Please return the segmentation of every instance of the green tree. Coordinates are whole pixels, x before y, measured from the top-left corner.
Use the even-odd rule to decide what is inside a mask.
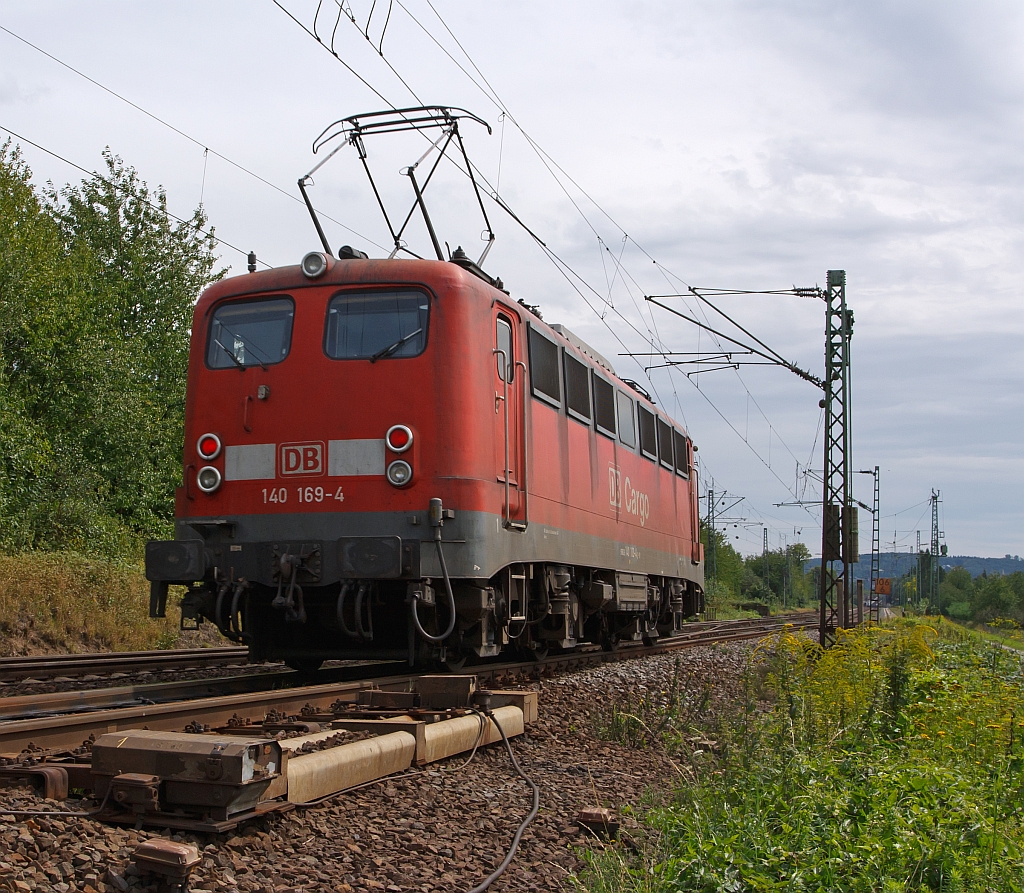
[[[729,544],[726,533],[720,530],[714,530],[715,550],[714,579],[722,586],[726,587],[727,592],[720,591],[720,597],[724,599],[739,597],[743,573],[743,560],[741,555]],[[712,575],[709,554],[709,530],[702,522],[701,529],[701,541],[705,547],[705,575],[710,579]]]
[[[106,175],[95,174],[79,185],[40,194],[31,186],[30,173],[16,149],[5,143],[0,154],[0,426],[4,466],[0,471],[0,546],[7,549],[60,548],[119,554],[136,551],[142,539],[171,532],[174,489],[180,478],[185,388],[192,307],[203,287],[216,278],[213,236],[200,232],[206,220],[200,209],[186,222],[173,221],[163,189],[153,192],[117,157],[105,151]]]
[[[803,606],[811,603],[814,598],[813,576],[803,570],[811,556],[809,551],[803,543],[795,543],[784,548],[768,551],[768,588],[765,587],[765,563],[763,553],[745,557],[741,589],[744,598],[782,604],[784,593],[787,606]]]

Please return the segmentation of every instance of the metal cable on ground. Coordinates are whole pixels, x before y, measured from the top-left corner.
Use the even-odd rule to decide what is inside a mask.
[[[479,730],[469,757],[463,762],[454,768],[448,769],[446,768],[442,771],[460,771],[471,763],[483,739],[486,728],[487,720],[486,716],[480,711],[472,708],[469,709],[477,716],[480,722]]]
[[[533,792],[533,804],[530,812],[520,825],[514,836],[509,850],[504,860],[481,884],[473,888],[468,893],[483,893],[504,873],[518,849],[523,833],[539,812],[540,800],[540,789],[523,771],[516,758],[505,733],[499,722],[492,712],[488,710],[488,717],[494,724],[500,733],[507,752],[518,775],[529,784]]]

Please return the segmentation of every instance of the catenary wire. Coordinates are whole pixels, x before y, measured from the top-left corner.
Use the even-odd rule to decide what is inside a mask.
[[[579,205],[568,192],[551,169],[552,165],[564,176],[623,234],[624,240],[630,241],[647,257],[659,267],[663,272],[670,272],[655,260],[636,240],[629,236],[628,232],[577,182],[545,151],[536,142],[525,130],[518,122],[514,116],[508,111],[507,107],[468,52],[430,0],[425,0],[432,11],[459,48],[470,64],[486,85],[486,89],[482,86],[434,36],[411,12],[400,0],[398,0],[398,4],[420,28],[474,84],[498,109],[502,114],[506,115],[513,124],[521,133],[541,159],[542,162],[584,220],[587,225],[596,236],[600,244],[607,248],[601,237],[585,213]],[[741,385],[753,401],[758,411],[765,420],[769,427],[770,436],[773,432],[775,436],[795,461],[800,462],[786,441],[781,436],[765,413],[763,409],[750,391],[748,387],[739,374],[737,369],[734,372]],[[656,325],[654,321],[653,309],[651,315],[655,330],[651,332],[651,327],[644,323],[648,329],[649,335],[649,339],[653,347],[656,343],[661,347],[664,354],[664,343],[657,332]],[[670,368],[668,377],[672,387],[676,403],[681,411],[681,406],[675,389],[674,380]],[[612,304],[611,308],[620,318],[624,318]],[[767,463],[755,452],[761,460],[763,464],[770,468],[770,463]],[[743,330],[743,327],[732,321],[730,317],[725,317]],[[702,396],[710,402],[710,398],[702,392]],[[643,320],[643,313],[637,308],[639,315]],[[620,264],[618,262],[615,267],[619,268]],[[634,284],[639,288],[634,278]],[[696,383],[691,382],[696,388]],[[776,476],[781,482],[781,477]],[[631,275],[629,279],[633,279]]]
[[[37,149],[91,177],[95,177],[124,192],[125,190],[112,181],[94,171],[90,171],[61,155],[0,124],[0,129],[17,139],[32,146]],[[184,219],[148,200],[142,200],[148,205],[155,210],[165,214],[182,224],[193,228],[198,232],[212,239],[219,244],[222,244],[248,257],[248,252],[216,235],[212,229],[206,230],[194,225],[192,221]],[[257,262],[269,268],[274,268],[269,264],[257,258]]]
[[[542,163],[546,167],[567,197],[583,218],[587,225],[598,238],[599,235],[587,216],[579,205],[569,193],[551,168],[554,166],[596,206],[609,220],[633,242],[644,255],[650,259],[664,271],[670,272],[660,264],[633,239],[622,228],[581,186],[570,176],[545,152],[544,152],[516,121],[515,117],[510,114],[501,102],[499,98],[495,92],[492,100],[507,116],[520,131],[524,137],[541,159]],[[581,276],[566,262],[561,258],[521,221],[518,215],[514,214],[505,202],[490,185],[483,173],[473,164],[473,170],[478,172],[482,181],[491,191],[488,197],[497,202],[501,208],[507,212],[530,234],[549,257],[562,274],[582,298],[583,296],[581,291],[572,281],[566,271],[567,270],[581,282],[588,290],[593,291],[598,298],[601,298],[600,294]],[[314,38],[324,49],[328,51],[365,85],[375,93],[379,98],[390,106],[394,111],[398,108],[378,90],[370,85],[368,81],[356,72],[349,64],[342,60],[336,51],[332,47],[328,47],[319,37],[314,31],[312,31],[299,20],[277,0],[272,1],[310,36]],[[612,309],[616,314],[621,319],[642,338],[645,342],[649,341],[653,345],[660,341],[650,329],[650,327],[645,325],[648,329],[648,333],[646,336],[638,330],[634,324],[620,311],[613,307]],[[796,498],[796,494],[792,491],[786,483],[771,467],[750,443],[744,439],[748,447],[755,455],[758,459],[771,473],[782,486]],[[701,392],[703,397],[728,424],[735,433],[739,434],[736,428],[729,422],[725,416],[703,392]],[[590,310],[601,319],[601,315],[594,305],[584,297],[584,301]],[[602,321],[619,343],[625,346],[622,341],[607,322],[607,319]],[[446,50],[446,53],[470,79],[475,81],[455,59]],[[644,370],[648,380],[657,395],[657,390],[648,373]],[[460,47],[469,59],[474,68],[478,68],[460,44]],[[413,18],[414,18],[400,1],[399,6]],[[452,158],[452,162],[461,172],[462,168]],[[424,31],[427,31],[421,23],[417,22]],[[451,29],[445,24],[445,28],[451,33]],[[792,455],[792,452],[786,444],[786,448]],[[764,414],[762,409],[758,407],[763,417]],[[745,390],[749,393],[749,389],[744,385]],[[440,18],[435,9],[434,12]],[[671,369],[669,378],[671,379]],[[779,442],[783,442],[781,437]]]
[[[303,204],[302,199],[272,182],[238,162],[210,147],[208,145],[119,93],[37,45],[4,26],[0,24],[0,30],[80,77],[190,142],[242,172],[299,204]],[[319,214],[352,234],[382,250],[387,250],[370,238],[358,232],[318,209]],[[205,161],[204,163],[204,181],[205,179]]]

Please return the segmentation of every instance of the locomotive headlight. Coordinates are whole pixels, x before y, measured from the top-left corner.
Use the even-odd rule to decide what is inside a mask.
[[[314,251],[306,254],[301,261],[301,267],[302,271],[308,278],[313,279],[318,277],[326,271],[328,264],[327,258],[323,253]]]
[[[220,472],[215,466],[205,466],[199,470],[197,477],[197,482],[199,489],[208,494],[212,493],[218,489],[222,481],[222,477]]]
[[[413,472],[410,464],[403,460],[395,460],[387,466],[386,476],[390,483],[397,487],[402,487],[406,485],[411,481]]]
[[[389,449],[393,452],[398,453],[402,453],[406,451],[412,446],[413,440],[413,434],[410,428],[404,425],[394,425],[387,431],[386,438],[386,442]]]
[[[197,443],[197,450],[201,458],[208,461],[215,459],[220,454],[222,447],[220,438],[216,434],[208,433],[201,436]]]

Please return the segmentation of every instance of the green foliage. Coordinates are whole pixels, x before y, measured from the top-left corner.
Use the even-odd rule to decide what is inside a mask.
[[[964,567],[956,567],[946,573],[939,587],[939,608],[942,613],[954,619],[990,625],[997,619],[1009,619],[1018,624],[1024,623],[1024,573],[1018,572],[1007,575],[991,575],[983,574],[974,579]],[[914,583],[912,578],[906,582]]]
[[[1021,659],[1004,649],[988,646],[955,625],[902,622],[896,626],[850,631],[824,653],[808,639],[784,632],[755,651],[748,672],[748,696],[728,721],[690,732],[716,739],[713,753],[699,746],[691,758],[699,769],[689,776],[672,805],[647,814],[647,832],[634,856],[591,854],[581,886],[612,891],[955,891],[1024,891],[1024,757]],[[678,734],[666,743],[678,752]]]
[[[805,606],[814,602],[815,592],[812,574],[805,573],[804,568],[811,555],[803,542],[769,552],[769,589],[765,589],[763,556],[750,556],[745,559],[729,543],[727,533],[720,530],[714,530],[715,548],[715,561],[712,569],[708,536],[712,533],[706,526],[702,526],[701,540],[705,545],[705,568],[709,594],[712,581],[719,585],[713,604],[720,607],[731,601],[758,601],[779,605],[783,604],[783,591],[787,606]]]
[[[744,558],[743,573],[739,593],[744,599],[762,601],[780,606],[784,600],[789,607],[805,606],[814,603],[816,597],[813,574],[803,571],[811,555],[804,543],[796,543],[783,548],[768,551],[767,590],[765,584],[765,563],[763,555],[752,555]]]
[[[96,174],[76,187],[40,192],[31,185],[29,169],[9,142],[0,147],[0,550],[63,549],[106,555],[137,554],[142,539],[171,533],[174,488],[179,483],[188,345],[192,307],[202,288],[221,274],[214,273],[213,237],[198,232],[206,220],[200,209],[184,224],[169,218],[164,191],[151,192],[117,157],[105,152],[106,175]]]
[[[706,576],[708,580],[713,579],[726,588],[727,592],[723,597],[722,602],[739,597],[743,571],[743,558],[730,544],[726,533],[720,530],[714,530],[715,554],[714,568],[710,567],[709,546],[709,536],[712,532],[702,523],[701,540],[705,547],[705,560]]]

